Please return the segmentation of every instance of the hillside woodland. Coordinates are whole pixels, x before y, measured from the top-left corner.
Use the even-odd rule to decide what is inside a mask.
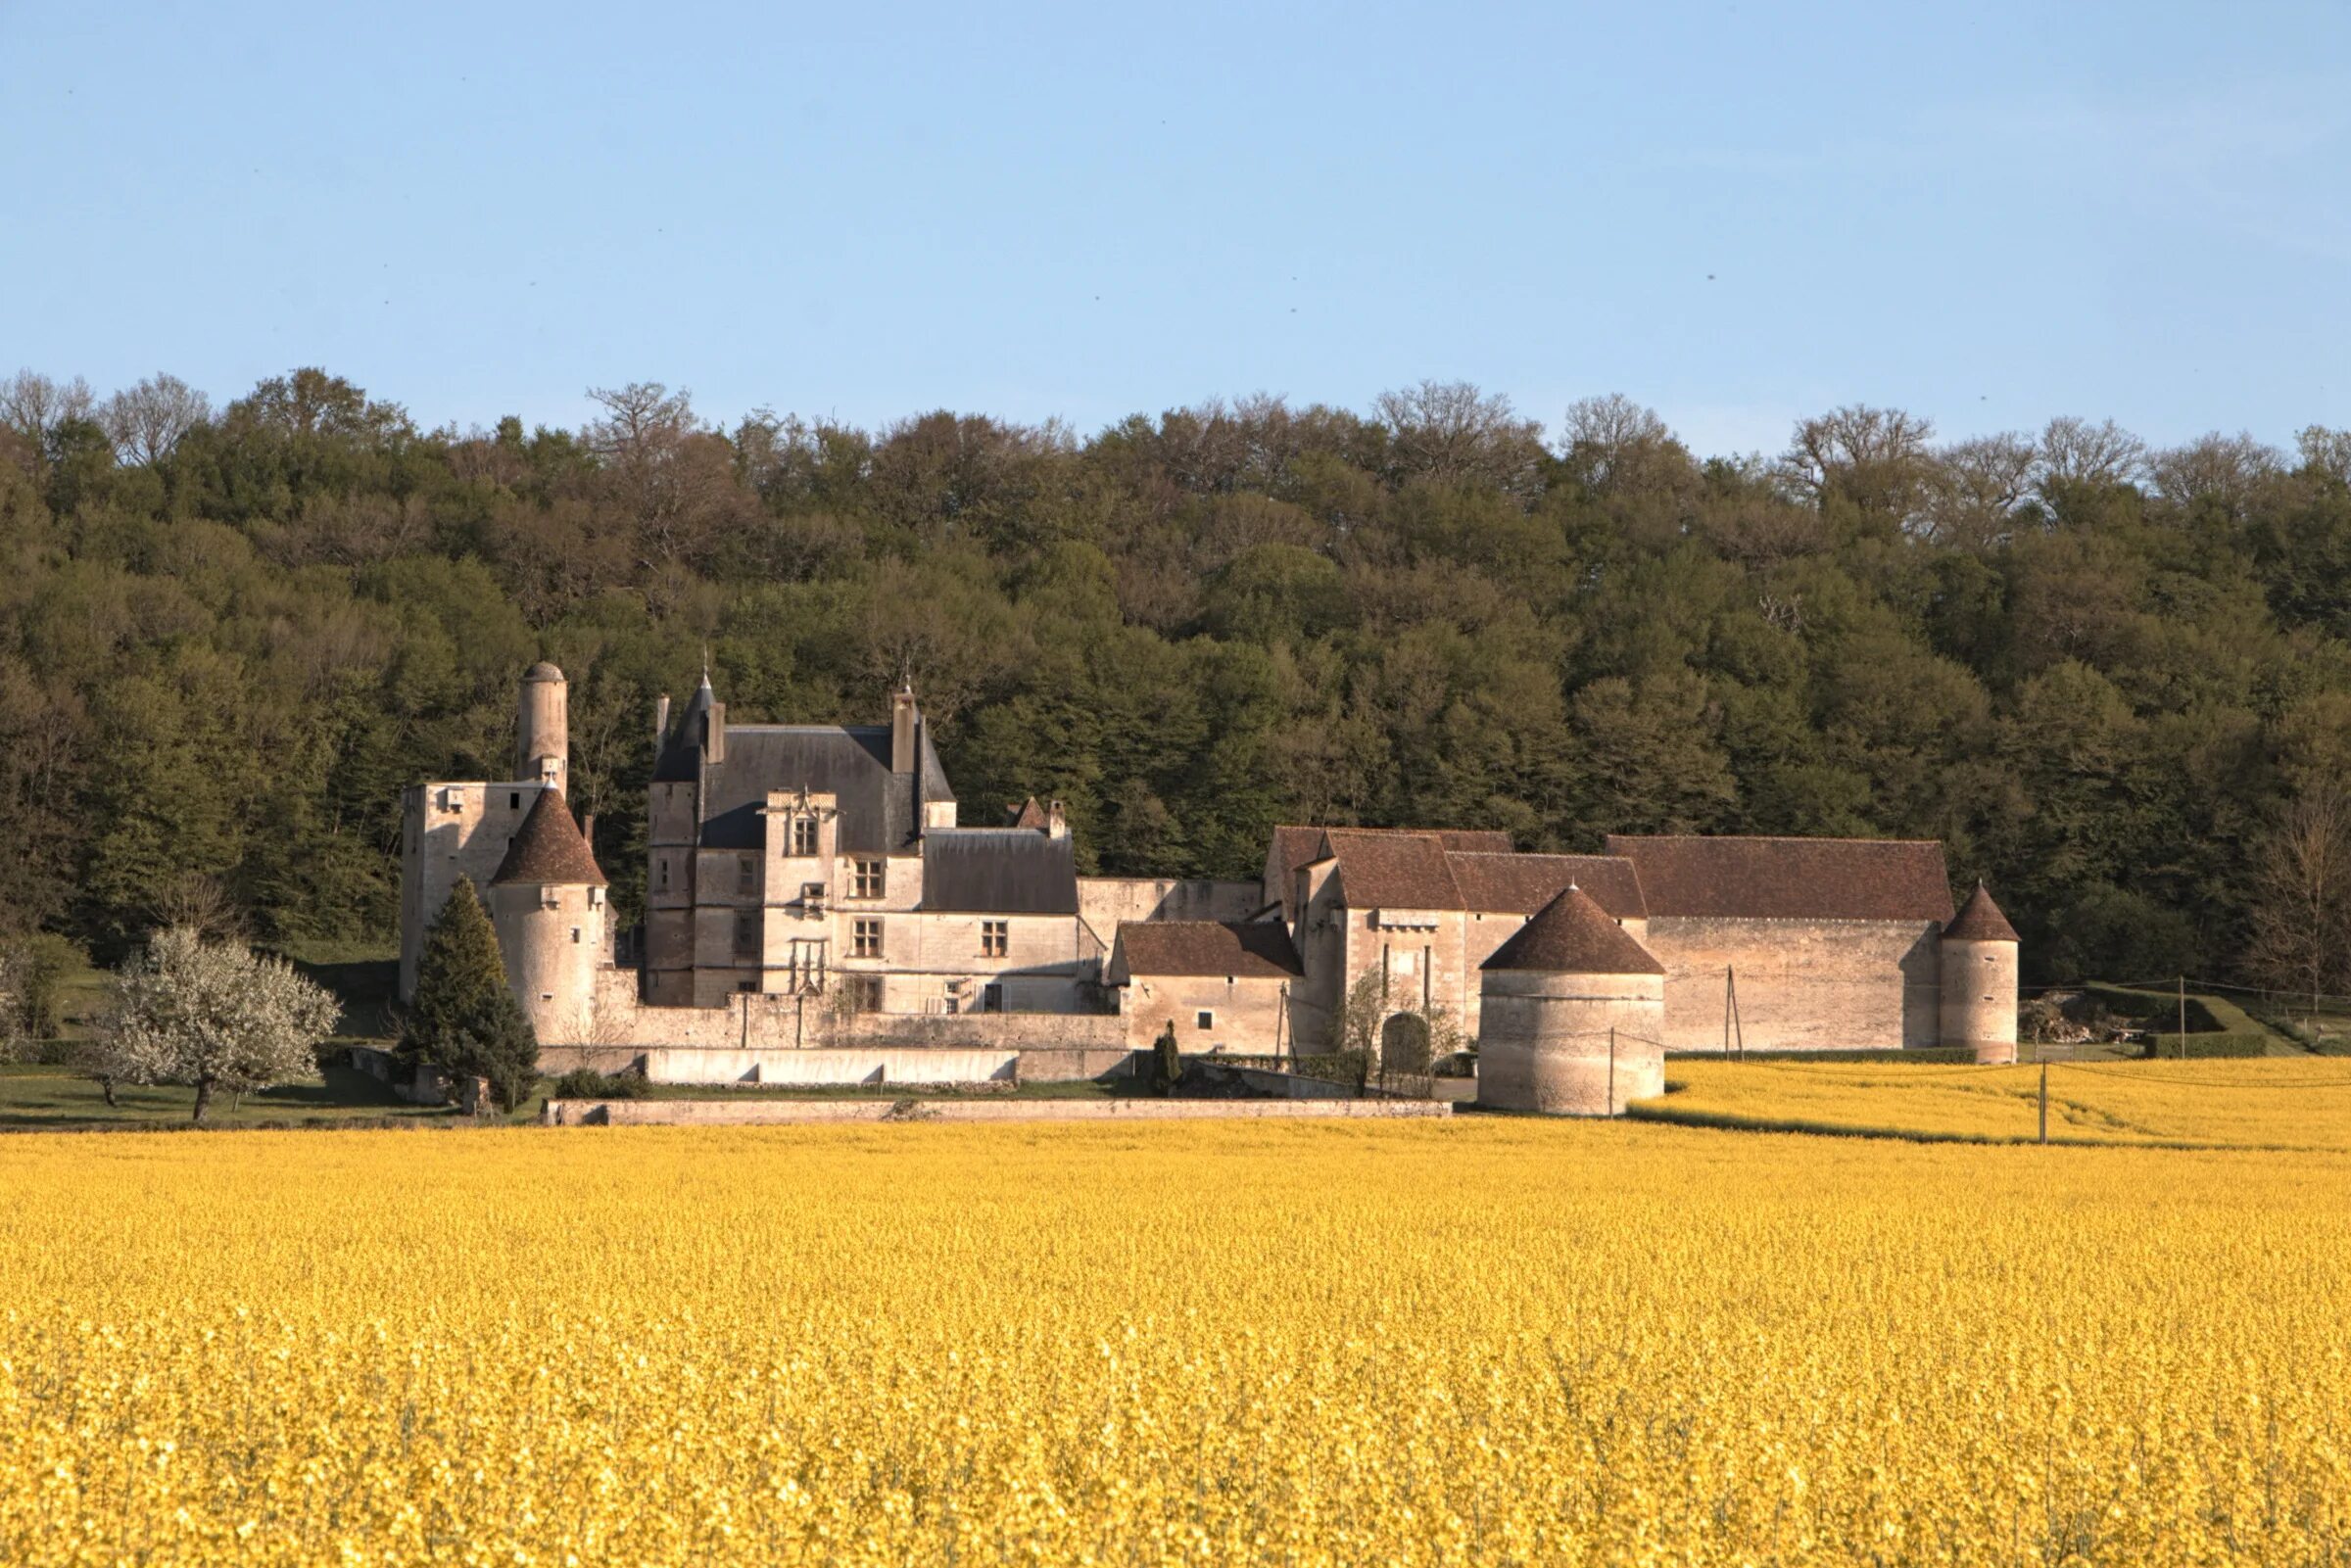
[[[1093,434],[935,411],[875,432],[757,411],[723,427],[659,384],[601,390],[584,429],[434,429],[330,373],[303,368],[219,406],[169,375],[111,394],[29,372],[0,383],[0,836],[10,849],[1,920],[70,937],[104,962],[159,923],[199,920],[273,943],[388,941],[395,926],[400,789],[420,779],[508,776],[516,675],[544,655],[571,677],[573,801],[588,813],[624,921],[636,901],[653,695],[690,690],[704,660],[735,720],[879,722],[897,679],[919,691],[970,823],[1031,793],[1064,799],[1087,872],[1254,876],[1275,822],[1503,826],[1527,849],[1593,849],[1607,831],[1936,836],[1958,880],[1986,877],[2024,934],[2032,978],[2233,974],[2341,989],[2351,827],[2336,782],[2351,772],[2351,432],[2311,429],[2289,454],[2237,436],[2155,451],[2111,424],[2062,417],[2039,432],[1948,441],[1906,412],[1851,405],[1801,423],[1781,454],[1699,457],[1648,411],[1617,397],[1578,403],[1552,431],[1472,387],[1424,382],[1357,412],[1262,397],[1129,418]]]

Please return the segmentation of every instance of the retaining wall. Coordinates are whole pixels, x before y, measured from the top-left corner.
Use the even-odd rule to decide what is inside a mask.
[[[881,1099],[830,1100],[550,1100],[543,1111],[542,1122],[551,1125],[687,1125],[697,1126],[852,1122],[891,1120],[1020,1121],[1151,1121],[1226,1118],[1416,1118],[1449,1117],[1452,1105],[1441,1102],[1346,1099],[1055,1101],[1051,1100],[899,1101]]]

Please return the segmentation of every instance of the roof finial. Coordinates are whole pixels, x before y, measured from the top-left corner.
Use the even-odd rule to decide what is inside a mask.
[[[702,644],[701,653],[701,672],[700,687],[704,689],[711,689],[709,649],[706,640]]]

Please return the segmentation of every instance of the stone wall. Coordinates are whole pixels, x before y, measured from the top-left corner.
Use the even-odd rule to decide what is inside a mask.
[[[1260,882],[1205,879],[1094,878],[1078,879],[1080,916],[1106,947],[1115,940],[1118,926],[1124,922],[1159,921],[1247,921],[1262,904]]]
[[[1665,968],[1665,1039],[1669,1050],[1719,1052],[1724,1047],[1725,971],[1735,974],[1740,1031],[1747,1050],[1888,1049],[1935,1046],[1939,1039],[1940,927],[1935,922],[1807,921],[1652,917],[1646,945]]]
[[[397,993],[403,1001],[412,997],[423,941],[459,877],[469,878],[486,900],[491,880],[542,787],[538,783],[433,782],[404,790],[401,911],[402,949]]]
[[[712,1125],[867,1122],[888,1120],[1121,1122],[1213,1119],[1428,1118],[1449,1117],[1453,1107],[1446,1102],[1356,1099],[1201,1100],[1120,1099],[1085,1100],[997,1099],[914,1102],[910,1113],[890,1099],[778,1100],[747,1098],[703,1100],[551,1100],[541,1118],[550,1125]]]
[[[1219,1050],[1243,1055],[1293,1054],[1286,1015],[1289,979],[1271,976],[1229,976],[1220,975],[1139,975],[1119,990],[1125,1043],[1133,1050],[1150,1049],[1169,1021],[1176,1024],[1179,1049],[1187,1055]]]

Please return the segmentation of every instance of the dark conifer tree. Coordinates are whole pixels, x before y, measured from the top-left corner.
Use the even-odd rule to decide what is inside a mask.
[[[431,1064],[455,1075],[483,1077],[501,1110],[511,1112],[528,1099],[536,1079],[538,1046],[533,1028],[510,991],[493,926],[470,879],[459,879],[436,920],[420,956],[415,993],[403,1023],[400,1050],[405,1060]]]

